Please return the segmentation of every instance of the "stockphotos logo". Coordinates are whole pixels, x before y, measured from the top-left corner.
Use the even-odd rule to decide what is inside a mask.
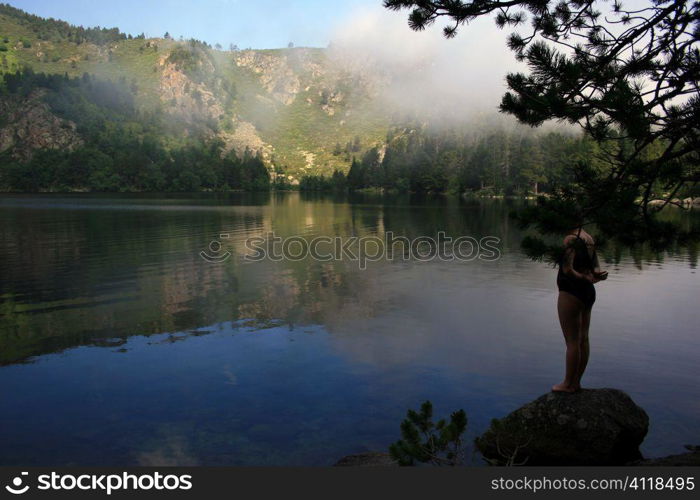
[[[190,490],[192,486],[192,475],[178,475],[172,474],[164,475],[158,472],[150,474],[130,474],[126,472],[119,474],[83,474],[79,475],[69,474],[60,474],[53,472],[49,474],[38,475],[36,489],[43,491],[77,490],[88,491],[101,491],[109,495],[118,490],[135,491],[160,490],[164,491],[183,490]],[[22,495],[30,489],[28,482],[28,472],[22,472],[20,476],[14,477],[9,485],[4,486],[6,490],[14,495]]]
[[[7,491],[15,495],[20,495],[26,493],[29,489],[29,485],[23,485],[24,481],[23,482],[23,477],[28,475],[28,472],[21,472],[21,476],[15,476],[11,482],[11,485],[6,485],[5,488]]]

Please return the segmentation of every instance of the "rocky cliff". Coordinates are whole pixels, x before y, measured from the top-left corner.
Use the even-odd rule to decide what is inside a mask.
[[[37,149],[60,149],[71,150],[81,145],[82,141],[77,132],[75,123],[60,118],[53,114],[47,104],[42,100],[43,92],[35,91],[25,98],[18,100],[0,97],[0,153],[8,151],[19,160],[26,160],[31,158],[33,151]]]

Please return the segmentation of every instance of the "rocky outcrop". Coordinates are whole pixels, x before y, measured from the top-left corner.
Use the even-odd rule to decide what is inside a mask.
[[[216,123],[223,119],[228,120],[228,126],[217,130],[209,129],[203,129],[210,133],[210,137],[216,136],[223,141],[224,147],[222,152],[223,156],[233,150],[241,156],[246,149],[256,152],[261,151],[265,160],[269,162],[271,147],[262,140],[256,128],[252,123],[242,120],[236,114],[227,116],[219,97],[203,82],[197,82],[191,78],[175,64],[171,63],[167,55],[162,55],[159,60],[158,65],[160,69],[159,92],[161,100],[168,106],[168,110],[179,119],[191,124]],[[210,61],[202,58],[203,72],[214,72]]]
[[[5,98],[0,100],[0,153],[10,150],[17,159],[24,161],[30,159],[34,151],[38,149],[51,149],[72,150],[84,143],[78,133],[75,123],[60,118],[53,114],[48,105],[42,99],[45,92],[41,91],[35,91],[27,97],[19,100]]]
[[[349,90],[364,98],[369,97],[373,74],[349,71],[346,63],[321,55],[317,50],[298,48],[293,50],[270,52],[247,50],[236,53],[234,57],[236,66],[248,69],[258,77],[261,85],[273,99],[285,105],[291,105],[299,94],[305,94],[307,105],[318,105],[325,114],[333,116],[340,112],[347,104]]]
[[[389,453],[377,452],[367,452],[365,453],[355,454],[346,456],[340,459],[334,466],[362,467],[391,466],[398,466],[397,462],[393,459]]]
[[[260,82],[267,92],[271,94],[274,99],[286,105],[288,105],[292,103],[301,89],[301,83],[299,78],[290,65],[287,57],[270,55],[259,51],[246,50],[236,54],[235,61],[237,66],[247,68],[259,76]]]
[[[244,121],[236,121],[235,128],[232,132],[219,131],[219,137],[224,141],[225,147],[223,153],[226,154],[233,149],[240,157],[247,148],[254,152],[262,151],[263,159],[268,161],[271,153],[271,147],[261,139],[256,128],[252,123]]]
[[[641,458],[639,447],[648,431],[649,420],[645,411],[634,403],[628,395],[616,389],[587,389],[574,394],[562,393],[548,393],[516,410],[500,420],[494,420],[488,430],[475,441],[476,446],[489,463],[503,465],[622,465]]]
[[[159,92],[162,101],[170,105],[170,111],[185,121],[190,122],[194,120],[209,119],[218,120],[224,113],[223,107],[215,95],[205,84],[194,81],[174,64],[168,61],[167,55],[163,55],[159,60],[160,73]],[[213,67],[207,67],[205,71],[213,71]]]

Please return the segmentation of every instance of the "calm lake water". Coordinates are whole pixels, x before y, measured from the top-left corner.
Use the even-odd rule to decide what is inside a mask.
[[[170,196],[0,195],[0,465],[329,465],[348,453],[384,449],[399,437],[399,424],[407,410],[430,398],[439,416],[464,407],[469,417],[469,437],[477,436],[491,421],[544,393],[562,378],[564,346],[556,315],[555,269],[526,259],[518,246],[523,235],[507,216],[513,206],[503,201],[473,202],[447,198],[339,198],[294,194]],[[591,329],[591,359],[584,386],[621,388],[649,413],[652,425],[642,450],[648,457],[683,452],[683,444],[700,444],[700,352],[697,251],[658,255],[609,249],[603,252],[611,277],[599,286]],[[362,270],[354,261],[246,261],[244,240],[272,231],[281,236],[382,236],[388,231],[409,237],[446,235],[500,238],[500,259],[465,262],[381,260]],[[200,257],[203,250],[216,257],[230,251],[230,258],[215,264]],[[689,221],[698,215],[671,213]]]

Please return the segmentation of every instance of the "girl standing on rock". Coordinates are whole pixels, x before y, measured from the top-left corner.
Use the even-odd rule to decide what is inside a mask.
[[[579,224],[566,235],[563,242],[564,251],[559,263],[557,282],[559,293],[557,306],[559,319],[566,344],[566,368],[564,381],[551,387],[553,391],[572,393],[581,390],[581,380],[589,359],[589,341],[588,337],[592,306],[595,302],[596,294],[594,284],[607,278],[607,271],[601,271],[595,248],[595,242],[592,236]]]

